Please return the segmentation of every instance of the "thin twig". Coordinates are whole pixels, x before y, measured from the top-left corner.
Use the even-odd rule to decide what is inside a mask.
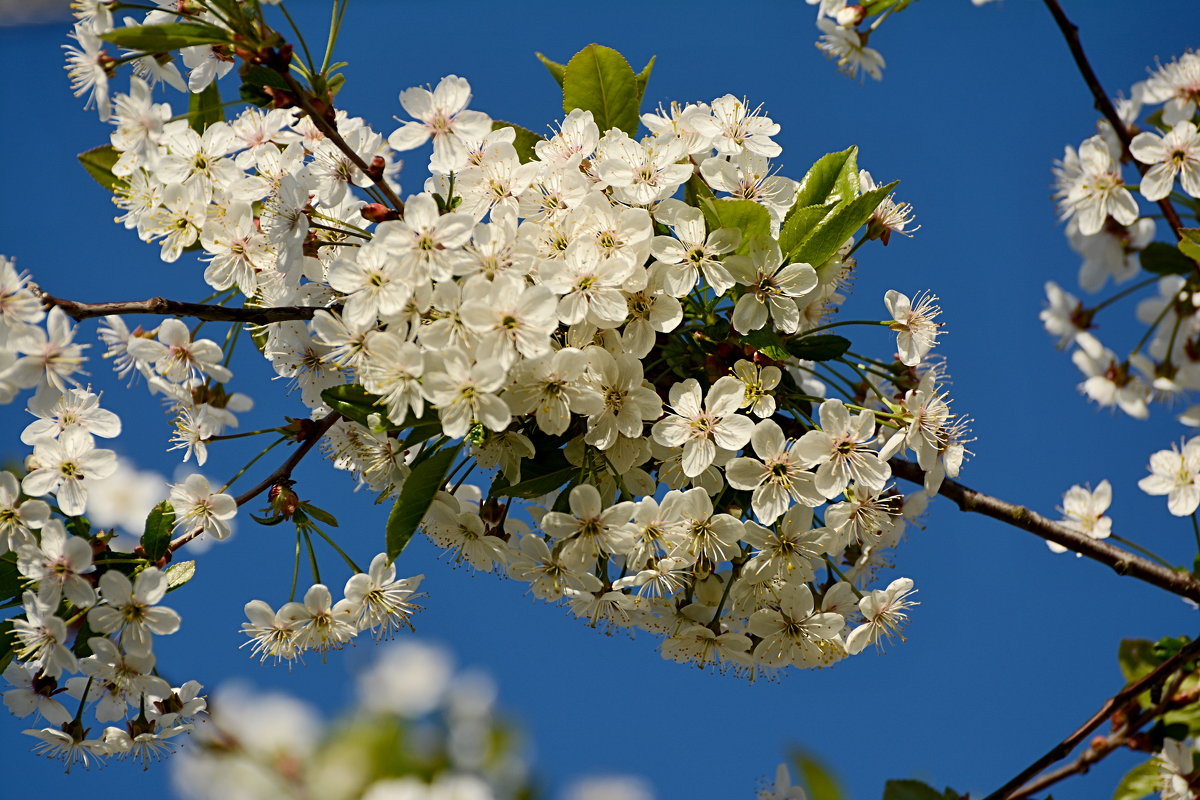
[[[260,324],[297,320],[310,320],[318,310],[336,310],[313,306],[289,306],[258,308],[239,308],[172,300],[161,297],[154,297],[146,300],[87,303],[60,298],[39,290],[40,300],[48,307],[59,307],[76,321],[111,315],[149,314],[153,315],[187,317],[210,321]]]
[[[1095,108],[1106,118],[1122,145],[1124,156],[1133,163],[1140,173],[1144,175],[1148,167],[1132,157],[1130,146],[1132,141],[1128,127],[1120,117],[1083,50],[1078,27],[1067,17],[1058,0],[1044,0],[1045,4],[1053,17],[1064,37],[1077,66],[1094,99]],[[1168,197],[1157,202],[1177,239],[1182,239],[1181,230],[1184,226]]]
[[[332,412],[326,416],[313,422],[296,450],[281,465],[258,484],[235,498],[236,505],[242,506],[248,503],[260,494],[274,486],[289,480],[293,471],[308,453],[324,436],[328,431],[341,417],[337,412]],[[169,546],[169,552],[173,553],[202,532],[202,528],[177,537]]]
[[[1179,651],[1141,679],[1128,685],[1104,702],[1101,706],[1084,724],[1011,780],[983,800],[1014,800],[1019,797],[1027,796],[1028,792],[1018,790],[1051,765],[1067,757],[1076,746],[1121,708],[1134,701],[1140,695],[1170,678],[1181,665],[1200,655],[1200,638],[1190,642]],[[1142,714],[1139,726],[1149,720]],[[1158,711],[1166,706],[1161,704],[1159,708],[1151,710]]]
[[[1111,567],[1117,573],[1143,581],[1172,593],[1200,603],[1200,582],[1186,572],[1161,566],[1101,540],[1096,540],[1065,525],[1050,520],[1023,506],[1017,505],[977,491],[953,480],[945,479],[938,493],[951,500],[963,511],[978,513],[1009,524]],[[894,475],[917,484],[924,483],[924,474],[917,464],[897,458],[889,460]]]

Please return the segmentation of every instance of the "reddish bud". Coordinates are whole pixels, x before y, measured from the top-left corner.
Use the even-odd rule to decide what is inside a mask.
[[[363,217],[368,220],[375,223],[391,220],[398,220],[400,217],[396,211],[380,203],[373,203],[363,206],[360,212]]]
[[[380,156],[375,156],[372,160],[366,172],[367,177],[375,181],[382,179],[386,163],[384,159]]]
[[[300,504],[299,498],[290,487],[291,481],[273,485],[269,491],[268,497],[271,509],[286,518],[290,519],[298,509]]]

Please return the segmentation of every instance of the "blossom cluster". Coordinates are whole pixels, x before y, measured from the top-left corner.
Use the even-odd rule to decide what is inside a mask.
[[[1124,159],[1121,139],[1106,120],[1099,123],[1099,133],[1067,149],[1055,168],[1056,196],[1071,248],[1083,258],[1077,280],[1084,293],[1100,292],[1111,280],[1115,287],[1142,278],[1096,304],[1086,303],[1051,280],[1045,286],[1049,305],[1040,315],[1048,331],[1058,338],[1059,347],[1073,346],[1072,360],[1085,377],[1080,390],[1102,407],[1116,407],[1134,418],[1146,418],[1152,402],[1191,402],[1200,386],[1200,352],[1195,345],[1200,332],[1200,309],[1195,294],[1200,276],[1200,247],[1191,240],[1196,231],[1182,228],[1180,246],[1155,241],[1157,228],[1153,212],[1143,209],[1134,193],[1150,203],[1190,207],[1200,195],[1200,132],[1197,128],[1196,88],[1200,85],[1200,54],[1189,52],[1153,70],[1149,77],[1133,86],[1128,98],[1118,98],[1114,108],[1133,135],[1128,148],[1132,161]],[[1141,300],[1136,307],[1136,318],[1145,328],[1144,335],[1125,357],[1104,344],[1096,334],[1094,317],[1109,304],[1153,284],[1158,294]],[[1195,406],[1180,417],[1188,426],[1200,423]],[[1139,183],[1126,182],[1135,165],[1142,174]]]
[[[779,124],[732,94],[640,115],[647,134],[598,121],[593,109],[575,108],[546,137],[498,123],[470,106],[470,85],[457,75],[399,95],[409,120],[387,135],[340,111],[318,119],[296,107],[245,109],[228,122],[179,118],[153,97],[154,83],[182,81],[169,56],[131,53],[137,71],[127,92],[108,98],[108,80],[91,82],[103,116],[112,117],[112,177],[121,222],[172,262],[197,247],[209,286],[258,308],[316,307],[311,316],[256,327],[255,343],[280,376],[294,381],[314,420],[335,418],[325,445],[335,465],[422,518],[424,532],[454,561],[523,581],[538,598],[564,603],[592,625],[645,630],[662,636],[665,658],[744,671],[828,664],[897,633],[914,601],[909,578],[872,586],[906,529],[945,476],[956,476],[965,452],[966,422],[950,410],[941,363],[929,358],[941,330],[935,296],[886,293],[887,317],[863,323],[894,330],[894,357],[849,356],[850,340],[826,332],[841,303],[861,244],[911,232],[912,211],[857,167],[853,149],[821,159],[803,183],[777,174]],[[195,340],[170,319],[153,332],[128,331],[112,316],[102,329],[108,355],[125,375],[141,375],[174,405],[178,446],[204,460],[208,443],[237,420],[218,415],[248,405],[225,391],[229,345]],[[361,626],[319,582],[299,604],[250,603],[246,628],[257,654],[279,658],[340,646]],[[183,48],[190,92],[206,90],[222,68],[220,44]],[[433,149],[420,188],[397,206],[399,153],[430,143]],[[888,458],[909,450],[927,476],[925,489],[905,498],[892,483]],[[371,570],[372,590],[413,589],[378,558]],[[491,477],[478,487],[465,481],[477,467]],[[153,11],[143,25],[176,20]],[[89,59],[71,52],[74,76]]]

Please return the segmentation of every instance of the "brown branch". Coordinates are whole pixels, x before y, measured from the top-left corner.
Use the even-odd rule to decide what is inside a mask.
[[[309,94],[294,78],[286,66],[275,69],[288,85],[291,93],[299,106],[313,121],[322,134],[350,159],[353,164],[377,187],[396,212],[403,216],[404,205],[381,174],[371,169],[361,157],[344,139],[339,133],[335,124],[317,109],[313,105]]]
[[[963,511],[978,513],[1009,524],[1111,567],[1117,573],[1143,581],[1172,593],[1200,603],[1200,582],[1186,572],[1174,570],[1154,563],[1101,540],[1094,539],[1063,524],[1052,521],[1023,506],[1017,505],[977,491],[953,480],[945,479],[938,493],[951,500]],[[924,474],[917,464],[897,458],[889,460],[894,475],[917,484],[924,483]]]
[[[336,412],[332,412],[317,421],[307,421],[308,428],[300,442],[299,447],[275,470],[267,476],[258,484],[235,498],[236,505],[242,506],[248,503],[263,492],[276,485],[290,480],[291,474],[307,454],[324,436],[328,431],[342,416]],[[199,534],[200,530],[182,535],[171,542],[169,552],[174,552]]]
[[[1065,39],[1076,64],[1093,97],[1095,107],[1107,120],[1122,144],[1124,157],[1131,161],[1143,176],[1149,167],[1132,156],[1130,146],[1132,141],[1128,127],[1120,118],[1108,94],[1104,89],[1083,50],[1078,27],[1067,17],[1058,0],[1044,0],[1045,4],[1056,22]],[[1157,202],[1177,239],[1182,239],[1183,224],[1168,197]]]
[[[38,289],[40,298],[46,307],[59,307],[76,321],[111,315],[148,314],[166,316],[190,317],[210,321],[262,324],[295,320],[311,320],[317,310],[330,310],[314,306],[291,306],[256,308],[243,307],[239,308],[171,300],[161,297],[154,297],[147,300],[87,303],[59,298]]]
[[[1174,655],[1138,681],[1127,685],[1120,691],[1108,699],[1084,724],[1002,787],[983,800],[1013,800],[1030,795],[1032,791],[1018,790],[1049,766],[1067,757],[1075,747],[1116,712],[1133,701],[1141,694],[1163,683],[1173,675],[1177,669],[1200,654],[1200,638],[1190,642]],[[1167,702],[1162,702],[1139,717],[1135,727],[1140,727],[1167,707]],[[1062,769],[1050,775],[1064,772],[1058,780],[1076,772],[1066,773]],[[1077,771],[1086,771],[1090,761]]]

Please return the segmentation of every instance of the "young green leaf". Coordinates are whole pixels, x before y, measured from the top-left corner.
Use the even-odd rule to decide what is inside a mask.
[[[789,253],[806,238],[812,233],[814,228],[836,207],[832,204],[801,207],[794,206],[788,213],[780,229],[779,243],[782,252]]]
[[[547,69],[561,89],[564,85],[566,73],[566,65],[555,62],[546,57],[543,53],[538,52],[534,54]]]
[[[141,545],[148,560],[153,563],[158,561],[166,554],[171,540],[171,536],[175,521],[175,513],[169,501],[164,500],[155,506],[148,515],[141,541]]]
[[[185,47],[210,44],[229,43],[233,34],[229,31],[212,25],[188,23],[169,23],[167,24],[117,28],[102,34],[100,38],[117,46],[131,50],[159,54]]]
[[[419,527],[463,445],[459,444],[437,452],[415,467],[405,481],[389,515],[386,528],[386,550],[389,562],[394,561],[407,545]]]
[[[644,67],[642,71],[635,76],[636,95],[638,108],[640,109],[644,96],[646,87],[656,60],[656,56],[652,56]]]
[[[827,216],[812,230],[810,234],[791,250],[785,260],[790,263],[807,263],[816,268],[831,258],[850,237],[867,222],[879,204],[894,188],[899,182],[893,182],[887,185],[868,192],[853,200],[839,202]]]
[[[853,199],[859,195],[859,183],[856,156],[858,147],[852,146],[846,150],[827,154],[815,163],[801,181],[798,187],[793,209],[839,202]]]
[[[312,518],[322,523],[331,527],[338,527],[338,521],[333,515],[326,511],[309,503],[301,503],[300,508]]]
[[[513,144],[521,163],[527,163],[536,159],[535,147],[536,143],[545,140],[543,137],[521,126],[506,122],[495,120],[492,126],[494,131],[504,128],[513,128],[516,134]]]
[[[1125,774],[1114,791],[1113,800],[1136,800],[1158,793],[1160,770],[1153,759],[1135,767]]]
[[[167,593],[179,588],[191,580],[194,576],[196,568],[196,563],[194,560],[172,563],[166,570],[165,575],[167,582]]]
[[[321,396],[325,403],[343,416],[370,428],[369,416],[378,414],[381,423],[389,425],[385,407],[379,404],[383,399],[379,396],[368,393],[360,384],[345,384],[328,388],[322,391]]]
[[[710,231],[722,228],[735,228],[741,231],[742,237],[741,244],[736,252],[742,254],[747,253],[754,238],[758,236],[769,236],[771,222],[769,213],[765,207],[751,200],[731,199],[703,199],[700,204]]]
[[[637,79],[627,60],[615,50],[596,44],[590,44],[574,56],[567,65],[563,83],[564,111],[568,113],[575,108],[591,111],[601,134],[614,126],[631,135],[635,137],[639,123],[639,97],[637,91]]]
[[[111,192],[128,184],[113,174],[112,169],[119,157],[119,153],[110,145],[102,145],[79,154],[77,158],[88,174],[102,186]]]

